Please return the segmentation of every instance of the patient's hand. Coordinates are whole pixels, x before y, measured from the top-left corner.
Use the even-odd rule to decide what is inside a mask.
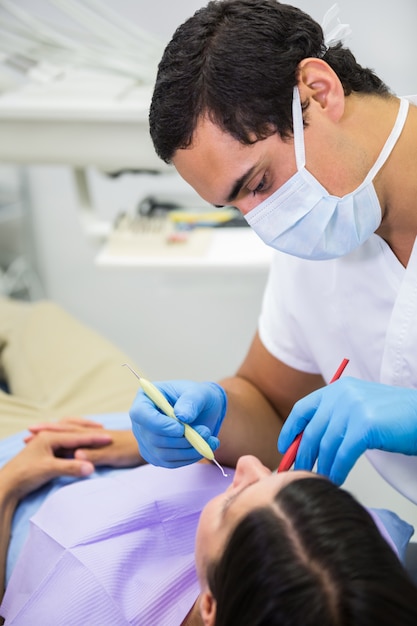
[[[106,465],[119,468],[124,467],[132,467],[137,466],[145,462],[140,455],[137,442],[130,430],[110,430],[104,429],[99,423],[83,418],[72,417],[68,418],[64,418],[57,422],[51,423],[43,423],[31,426],[29,429],[32,434],[24,440],[27,444],[40,433],[44,432],[79,433],[88,433],[92,434],[100,432],[108,434],[111,438],[111,441],[101,446],[94,445],[94,447],[83,446],[76,449],[74,453],[74,457],[79,460],[87,460],[97,466],[101,466]]]
[[[28,429],[32,434],[24,439],[25,443],[27,443],[32,440],[33,436],[43,431],[64,432],[85,432],[86,429],[95,428],[104,430],[102,425],[98,422],[81,417],[76,417],[72,416],[63,418],[55,422],[42,422],[28,427]]]
[[[110,444],[100,447],[89,448],[89,447],[78,448],[75,453],[75,458],[91,461],[95,466],[101,466],[106,465],[119,468],[126,467],[134,467],[145,463],[140,454],[137,442],[131,431],[127,430],[103,430],[103,432],[110,434],[112,441]]]
[[[111,444],[111,435],[103,429],[92,429],[83,433],[77,432],[42,432],[35,436],[20,452],[0,469],[1,495],[7,494],[8,498],[16,502],[49,481],[60,476],[86,477],[94,471],[94,464],[87,460],[72,457],[72,452],[87,446],[105,446]]]
[[[87,446],[103,446],[111,444],[111,436],[102,429],[92,428],[87,432],[40,432],[14,457],[0,469],[0,602],[3,596],[5,575],[5,566],[10,534],[11,523],[14,512],[20,500],[46,483],[55,478],[62,476],[85,477],[94,472],[94,466],[92,462],[71,457],[71,452],[78,449],[83,449]]]

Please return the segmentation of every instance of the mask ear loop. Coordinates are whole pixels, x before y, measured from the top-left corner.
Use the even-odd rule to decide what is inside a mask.
[[[293,137],[295,154],[297,170],[300,171],[305,167],[305,156],[304,133],[304,128],[302,108],[299,90],[296,85],[293,90],[292,112],[293,122]]]
[[[330,46],[339,41],[343,44],[348,39],[352,32],[349,24],[342,24],[338,18],[339,10],[337,3],[330,7],[324,16],[322,23],[322,28],[324,35],[324,51],[322,57]],[[303,114],[300,96],[298,87],[296,85],[293,90],[292,112],[293,120],[293,136],[297,171],[301,171],[305,166],[305,154]]]
[[[339,42],[341,42],[344,46],[352,34],[352,30],[349,24],[341,23],[338,17],[340,9],[337,3],[330,7],[324,16],[321,25],[324,36],[324,45],[327,50],[333,45]]]
[[[374,179],[379,170],[380,170],[391,153],[399,138],[403,130],[408,113],[409,106],[409,102],[406,98],[401,98],[399,108],[394,126],[383,147],[376,161],[369,172],[364,181],[364,184]]]

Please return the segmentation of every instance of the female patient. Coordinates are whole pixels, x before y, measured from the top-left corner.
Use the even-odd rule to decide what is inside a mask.
[[[8,585],[1,612],[8,624],[56,624],[72,626],[114,626],[125,624],[168,626],[227,625],[345,625],[398,624],[405,626],[417,623],[417,590],[403,568],[383,528],[350,495],[326,480],[304,472],[272,473],[253,456],[242,457],[226,481],[215,466],[200,463],[173,470],[150,466],[115,471],[104,478],[82,480],[63,487],[48,497],[35,516],[31,531]],[[57,475],[86,476],[95,469],[89,458],[103,450],[114,465],[134,464],[135,441],[125,432],[120,440],[118,434],[77,421],[35,435],[25,448],[0,470],[0,502],[3,567],[7,546],[5,541],[16,502]],[[68,558],[55,554],[58,541],[66,546]],[[196,525],[195,568],[192,555]],[[64,452],[75,452],[75,458],[65,458]]]
[[[217,624],[234,626],[330,624],[334,625],[417,624],[417,591],[406,574],[382,525],[347,494],[327,481],[304,473],[271,474],[255,457],[242,457],[226,480],[214,465],[200,463],[172,470],[147,465],[131,468],[142,463],[127,413],[138,383],[121,366],[129,357],[50,302],[22,303],[0,299],[0,368],[10,393],[0,392],[0,433],[2,437],[29,427],[34,436],[24,447],[21,433],[3,441],[0,450],[0,478],[0,590],[7,586],[0,613],[9,625],[76,626],[190,626]],[[39,419],[49,421],[65,415],[115,413],[99,418],[112,431],[101,428],[94,422],[75,419],[33,426]],[[31,515],[30,533],[22,549],[22,533],[27,535]],[[4,585],[6,560],[9,574]]]

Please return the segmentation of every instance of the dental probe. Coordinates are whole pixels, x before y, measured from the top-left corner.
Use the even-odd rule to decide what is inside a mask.
[[[172,406],[156,386],[148,380],[138,375],[126,362],[122,366],[126,366],[137,378],[143,391],[164,414],[174,419],[184,426],[184,436],[197,452],[210,461],[214,462],[221,471],[224,477],[228,477],[221,466],[217,461],[211,448],[204,438],[193,428],[189,425],[180,421],[175,414]]]

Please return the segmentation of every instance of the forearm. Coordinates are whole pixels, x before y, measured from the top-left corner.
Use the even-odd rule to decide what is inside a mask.
[[[220,446],[215,456],[222,464],[234,467],[239,457],[246,454],[251,454],[256,456],[267,466],[271,469],[276,469],[281,457],[277,449],[277,441],[283,421],[271,405],[256,387],[243,378],[236,376],[219,381],[226,391],[228,399],[228,409],[219,434]]]
[[[18,501],[10,491],[2,485],[0,489],[0,598],[3,598],[5,587],[5,578],[7,554],[10,538],[12,520]]]

